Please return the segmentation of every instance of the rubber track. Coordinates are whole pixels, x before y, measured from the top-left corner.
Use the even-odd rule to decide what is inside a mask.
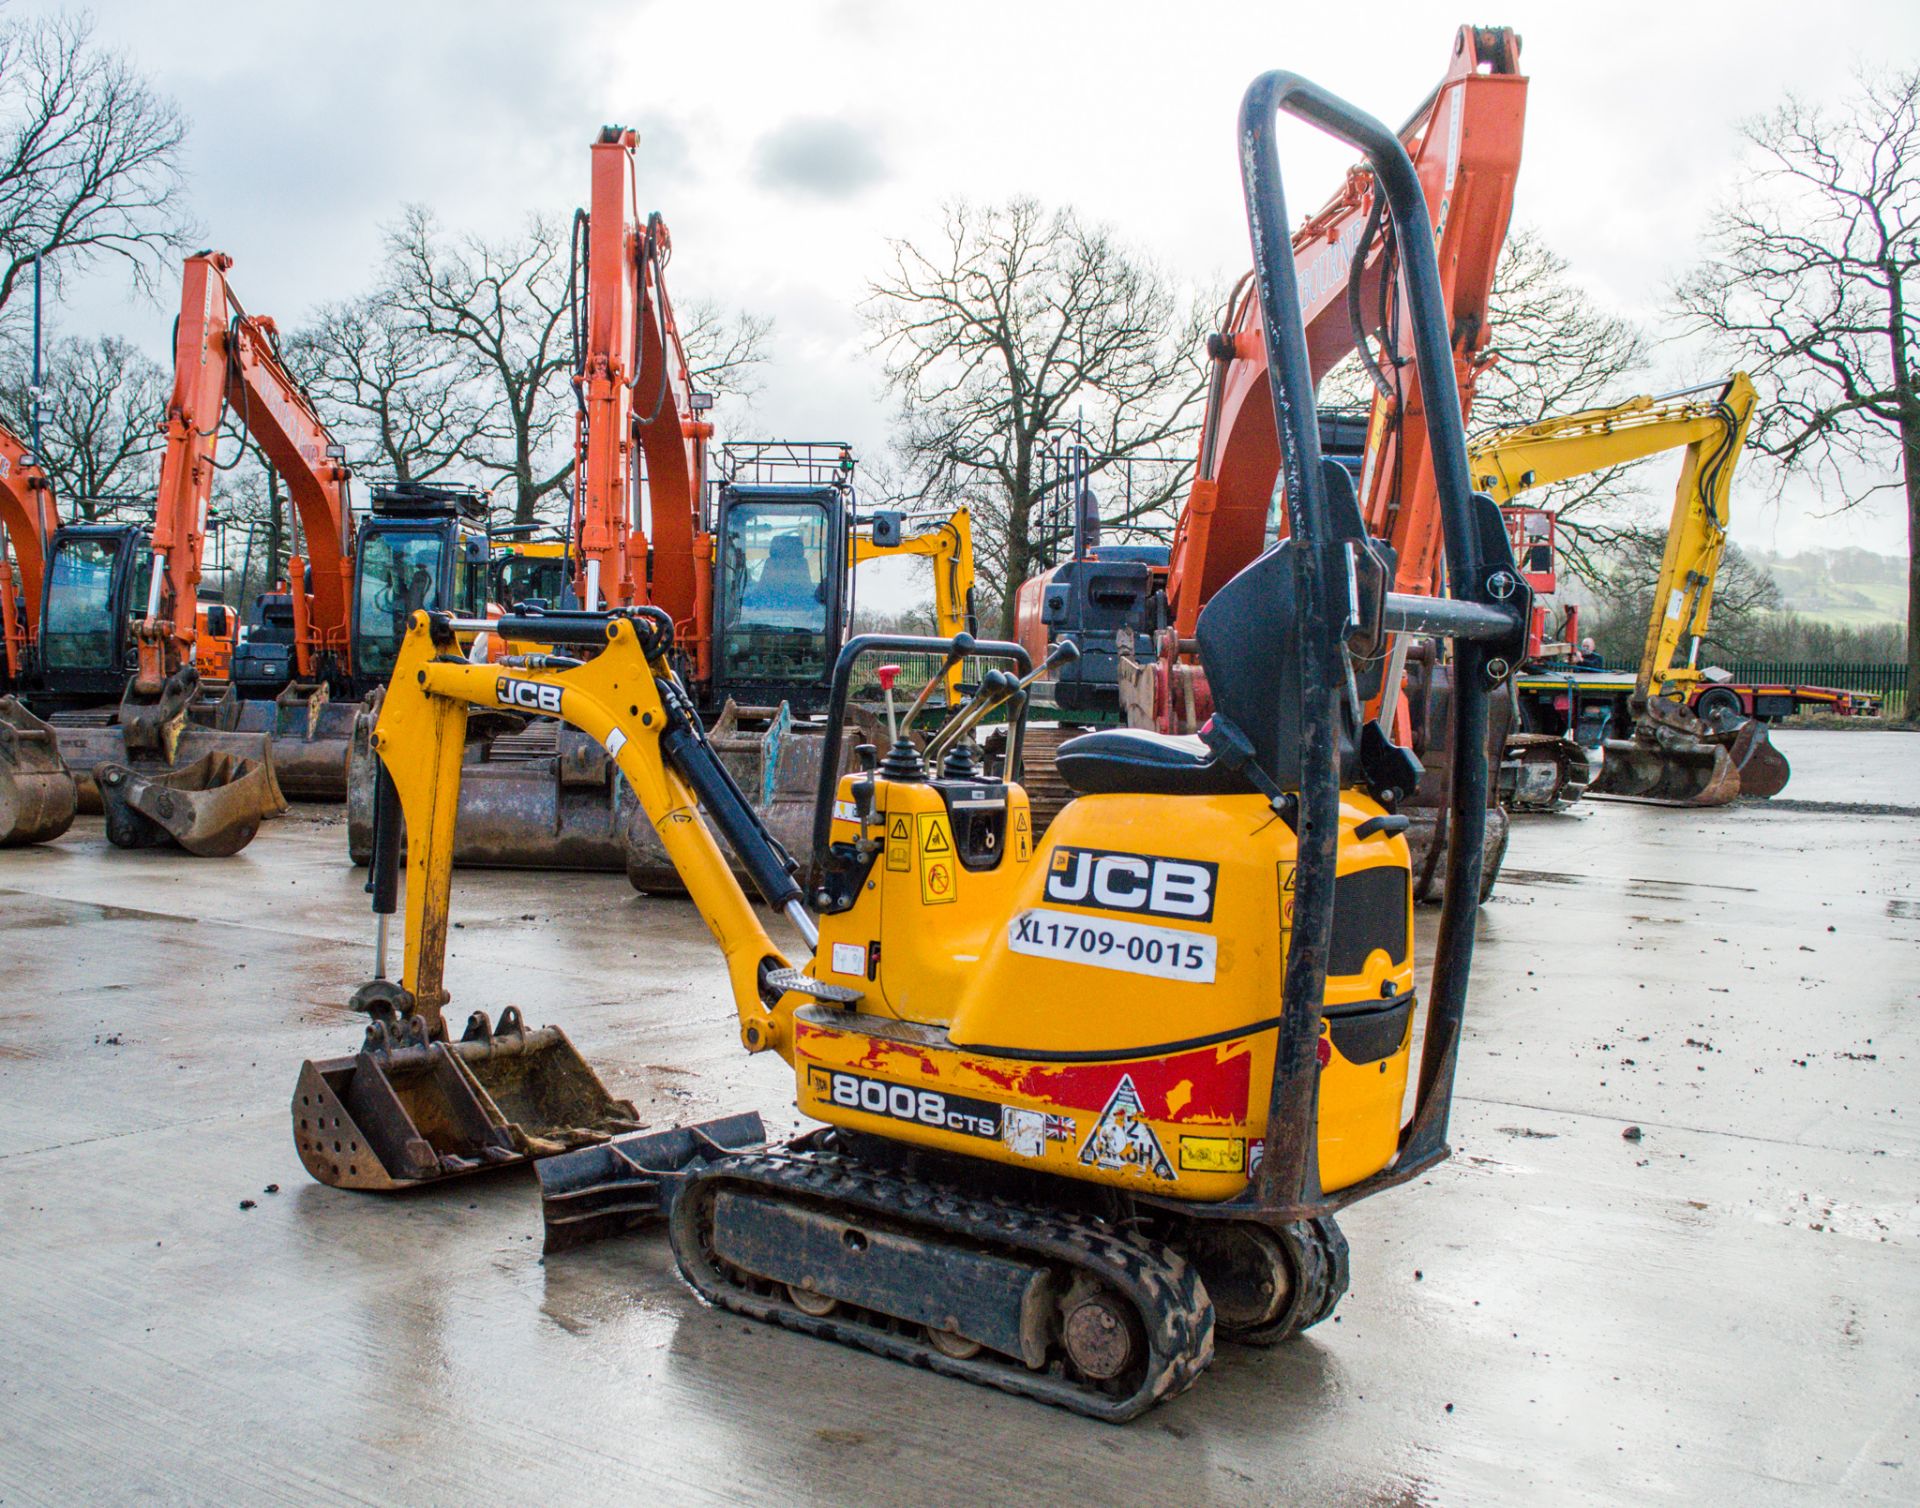
[[[682,1275],[708,1302],[737,1313],[1054,1405],[1106,1422],[1123,1422],[1188,1389],[1213,1359],[1214,1312],[1195,1268],[1167,1246],[1087,1219],[1000,1200],[982,1201],[941,1185],[907,1180],[827,1152],[739,1153],[706,1169],[678,1192],[670,1220],[671,1241]],[[1147,1332],[1149,1357],[1141,1382],[1131,1393],[1118,1397],[1072,1380],[1057,1366],[1039,1373],[988,1352],[963,1360],[945,1356],[920,1338],[835,1315],[810,1317],[782,1300],[743,1290],[726,1281],[709,1263],[701,1213],[712,1207],[702,1192],[731,1184],[845,1209],[853,1220],[867,1215],[901,1226],[1086,1272],[1133,1303]]]
[[[1293,1263],[1294,1299],[1284,1314],[1263,1326],[1221,1331],[1221,1339],[1231,1344],[1272,1347],[1328,1318],[1346,1290],[1350,1276],[1348,1242],[1332,1217],[1321,1217],[1308,1222],[1296,1222],[1275,1230]]]

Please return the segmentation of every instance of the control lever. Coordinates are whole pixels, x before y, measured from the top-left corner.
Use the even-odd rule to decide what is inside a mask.
[[[910,730],[935,686],[944,683],[947,674],[968,655],[974,652],[977,643],[972,635],[962,632],[954,636],[941,668],[922,688],[911,707],[907,717],[907,726]]]
[[[1077,661],[1081,652],[1073,641],[1064,639],[1054,645],[1045,659],[1023,677],[1017,678],[1006,672],[992,671],[983,678],[981,686],[966,706],[938,732],[930,743],[927,756],[930,764],[935,763],[960,737],[969,732],[991,711],[1016,696],[1024,696],[1033,683],[1055,667]]]

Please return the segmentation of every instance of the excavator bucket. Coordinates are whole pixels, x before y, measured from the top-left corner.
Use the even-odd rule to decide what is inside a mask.
[[[233,720],[234,732],[264,736],[270,746],[275,773],[283,792],[293,799],[340,802],[346,798],[349,746],[361,703],[332,701],[325,683],[292,683],[271,701],[253,700],[240,702]]]
[[[1768,798],[1778,794],[1790,779],[1791,767],[1785,757],[1772,743],[1765,723],[1757,719],[1742,721],[1733,732],[1728,755],[1739,773],[1740,796]]]
[[[359,1053],[303,1063],[291,1105],[297,1148],[308,1173],[324,1185],[365,1190],[392,1190],[555,1155],[609,1140],[639,1127],[633,1103],[613,1097],[559,1027],[526,1028],[517,1009],[506,1009],[496,1029],[482,1011],[474,1013],[460,1042],[426,1041],[419,1017],[398,1014],[374,1001],[375,1018]]]
[[[1674,806],[1716,806],[1730,803],[1741,794],[1741,774],[1729,752],[1727,736],[1718,735],[1680,702],[1656,697],[1647,703],[1630,738],[1605,741],[1602,768],[1590,788],[1592,794]]]
[[[13,697],[0,697],[0,848],[50,841],[66,832],[78,808],[76,782],[62,758],[54,730]]]
[[[271,759],[240,759],[216,751],[177,769],[148,774],[111,761],[97,766],[94,774],[105,812],[107,837],[116,846],[127,850],[172,844],[200,857],[226,857],[240,851],[253,839],[262,821],[285,810],[288,804],[276,781]]]
[[[261,734],[233,730],[238,704],[229,687],[212,697],[203,695],[199,674],[189,665],[168,678],[157,695],[144,695],[131,685],[117,707],[57,713],[50,718],[60,752],[77,783],[80,811],[104,810],[96,776],[101,766],[120,765],[147,775],[163,775],[187,769],[211,754],[238,760],[267,760],[267,739]]]

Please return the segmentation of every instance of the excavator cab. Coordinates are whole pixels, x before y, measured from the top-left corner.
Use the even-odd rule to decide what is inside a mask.
[[[468,618],[484,615],[490,585],[491,565],[487,496],[476,489],[400,483],[373,492],[371,516],[362,523],[357,540],[351,647],[356,693],[386,684],[412,612],[449,611]]]
[[[785,700],[796,712],[811,713],[824,703],[832,669],[844,637],[846,560],[849,509],[847,489],[830,484],[723,484],[717,507],[715,641],[718,649],[711,700],[770,705]]]
[[[36,681],[36,701],[47,707],[90,704],[118,698],[136,657],[131,627],[138,610],[138,592],[151,568],[151,546],[145,530],[129,524],[64,525],[53,537],[45,583]]]

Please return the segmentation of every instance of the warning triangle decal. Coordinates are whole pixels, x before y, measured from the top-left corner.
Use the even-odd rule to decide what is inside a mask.
[[[904,816],[896,818],[889,830],[889,840],[906,841],[910,838],[910,832]]]
[[[1117,1171],[1145,1171],[1162,1180],[1174,1181],[1175,1174],[1145,1114],[1143,1105],[1130,1075],[1123,1075],[1078,1155],[1082,1164]]]
[[[929,827],[923,846],[927,853],[939,853],[948,851],[951,846],[946,836],[945,827],[937,822]]]

